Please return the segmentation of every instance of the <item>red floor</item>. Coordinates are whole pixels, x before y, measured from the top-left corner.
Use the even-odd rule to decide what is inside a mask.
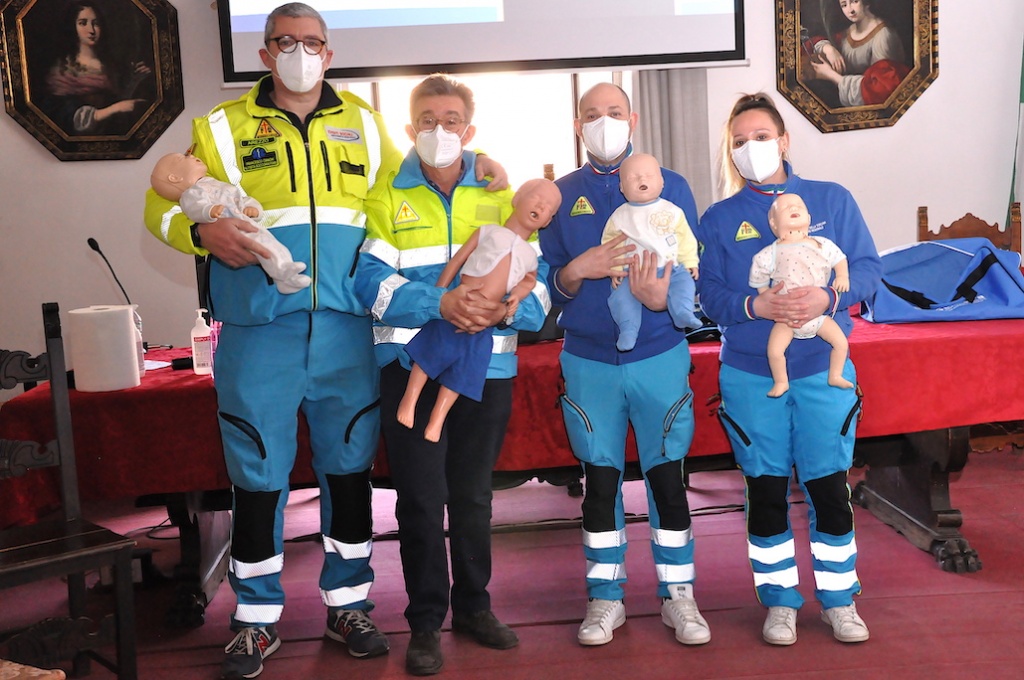
[[[770,647],[759,638],[765,610],[755,600],[745,553],[741,479],[736,471],[694,474],[690,494],[696,540],[696,597],[714,635],[710,644],[692,649],[679,645],[660,617],[648,540],[643,483],[626,483],[626,509],[639,519],[629,525],[627,621],[608,646],[584,649],[575,642],[575,631],[586,605],[579,528],[580,500],[569,497],[562,488],[533,483],[495,493],[495,570],[491,588],[494,611],[517,630],[522,644],[505,652],[483,649],[444,630],[445,678],[576,679],[607,678],[958,678],[1024,678],[1024,456],[1015,450],[975,454],[952,487],[952,501],[964,514],[963,532],[985,566],[974,575],[941,572],[931,555],[916,548],[861,508],[856,508],[860,575],[864,590],[857,606],[871,629],[871,640],[859,646],[835,642],[812,601],[809,556],[801,549],[799,563],[807,605],[800,611],[798,644],[787,648]],[[351,659],[340,644],[322,641],[325,613],[316,588],[321,550],[317,542],[289,542],[286,551],[285,586],[289,598],[279,629],[285,643],[268,661],[262,678],[403,678],[408,631],[402,613],[406,603],[394,532],[393,491],[375,491],[374,599],[374,619],[391,638],[392,652],[388,657],[368,660]],[[234,599],[225,583],[207,610],[207,625],[193,630],[165,628],[162,613],[172,589],[161,587],[138,591],[140,674],[142,679],[216,678],[224,644],[230,639],[226,624]],[[147,529],[166,518],[158,509],[135,510],[127,503],[91,507],[92,518],[136,536],[141,546],[153,548],[156,566],[167,574],[176,560],[176,542],[147,536]],[[0,609],[0,630],[59,613],[63,604],[60,584],[3,591]],[[299,537],[317,531],[317,498],[312,490],[293,493],[285,538]],[[806,520],[801,504],[792,513],[799,542],[806,542]],[[97,666],[91,678],[113,677]]]

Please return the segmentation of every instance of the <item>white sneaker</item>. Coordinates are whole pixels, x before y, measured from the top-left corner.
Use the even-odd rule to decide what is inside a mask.
[[[762,635],[765,642],[775,645],[786,646],[794,644],[797,640],[797,609],[784,606],[774,606],[768,608],[768,614],[762,629]]]
[[[594,598],[588,601],[586,616],[578,629],[578,640],[581,645],[592,646],[607,644],[613,639],[613,631],[625,623],[625,609],[622,600],[607,600]]]
[[[667,586],[671,597],[663,601],[661,610],[663,623],[670,628],[674,628],[677,641],[683,644],[690,645],[704,644],[710,641],[711,637],[709,626],[698,610],[697,604],[693,596],[693,584],[675,584]]]
[[[844,606],[834,607],[822,611],[822,620],[832,626],[834,637],[841,642],[850,643],[862,642],[869,639],[869,632],[865,623],[857,613],[855,603]]]

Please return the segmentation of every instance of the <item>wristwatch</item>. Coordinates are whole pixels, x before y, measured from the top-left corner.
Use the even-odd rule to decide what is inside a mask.
[[[190,227],[190,234],[193,245],[197,248],[202,248],[201,238],[198,230],[199,224],[192,224]]]

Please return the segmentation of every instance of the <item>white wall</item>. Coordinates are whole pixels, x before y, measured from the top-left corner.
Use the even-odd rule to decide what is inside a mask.
[[[222,91],[217,17],[209,1],[172,0],[178,10],[186,110],[141,160],[60,162],[5,112],[0,117],[0,224],[0,346],[42,351],[40,303],[55,299],[65,311],[90,304],[121,303],[121,295],[100,258],[86,246],[87,237],[97,238],[142,316],[147,341],[185,345],[195,315],[196,297],[192,259],[159,243],[142,225],[143,198],[152,164],[164,153],[184,150],[190,142],[190,119],[204,114],[218,102],[238,96],[239,90]],[[796,170],[806,177],[836,180],[851,189],[861,205],[880,249],[915,239],[916,207],[927,204],[934,224],[946,223],[969,211],[988,221],[1003,223],[1009,192],[1017,119],[1024,18],[1024,4],[1018,0],[991,0],[983,5],[965,0],[941,1],[938,78],[893,128],[821,134],[780,96],[776,96],[791,132]],[[774,3],[764,0],[746,0],[746,33],[750,66],[709,70],[710,132],[714,141],[737,94],[761,90],[775,93]]]

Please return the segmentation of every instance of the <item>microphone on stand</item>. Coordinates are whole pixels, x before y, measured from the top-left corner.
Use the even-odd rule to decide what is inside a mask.
[[[107,258],[100,248],[96,238],[89,237],[87,241],[88,246],[93,250],[98,253],[106,264],[115,281],[116,282],[129,305],[132,305],[131,301],[108,259]]]

